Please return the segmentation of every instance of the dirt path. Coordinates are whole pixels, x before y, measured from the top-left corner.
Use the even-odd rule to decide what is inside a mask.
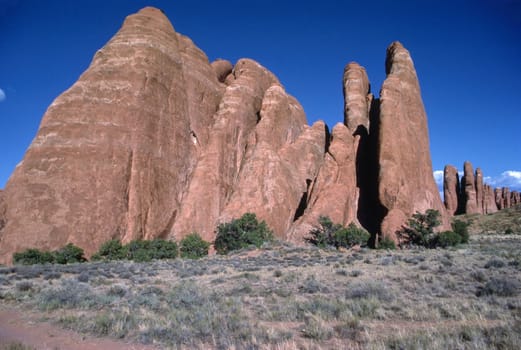
[[[40,315],[25,312],[15,308],[0,305],[0,346],[15,343],[21,343],[39,350],[87,350],[100,349],[123,350],[157,350],[157,348],[150,346],[130,344],[124,342],[107,339],[96,338],[63,329],[46,322],[38,322],[37,320]]]

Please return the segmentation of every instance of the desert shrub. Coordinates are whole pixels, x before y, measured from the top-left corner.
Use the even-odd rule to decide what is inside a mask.
[[[13,263],[17,265],[29,265],[50,263],[54,263],[54,257],[52,253],[38,250],[39,249],[30,248],[21,252],[13,253]]]
[[[86,260],[84,256],[84,252],[82,248],[78,247],[71,243],[70,243],[65,246],[57,251],[53,252],[55,262],[59,264],[78,263],[85,262]]]
[[[196,259],[201,258],[208,255],[208,251],[210,246],[210,243],[203,240],[199,234],[195,232],[183,238],[180,242],[180,256],[183,258]]]
[[[173,259],[177,258],[178,254],[178,246],[176,242],[172,240],[155,239],[150,241],[150,248],[151,250],[150,255],[152,259]]]
[[[150,241],[144,240],[131,240],[128,244],[124,246],[126,251],[126,259],[133,260],[139,262],[147,262],[153,260],[150,256]]]
[[[161,239],[145,240],[134,240],[123,246],[120,241],[115,239],[106,242],[101,246],[97,253],[92,256],[92,260],[121,260],[126,259],[138,262],[147,262],[156,259],[175,259],[178,254],[178,247],[176,242]]]
[[[94,307],[98,308],[104,305],[109,301],[105,300],[102,300],[88,284],[78,283],[76,280],[66,279],[61,281],[60,285],[44,289],[38,294],[35,301],[39,308],[43,310],[52,310],[64,308],[84,308],[88,309]]]
[[[302,328],[302,333],[304,337],[312,339],[318,341],[324,341],[330,339],[334,335],[333,328],[327,324],[328,323],[320,318],[313,315],[309,315],[305,320],[305,324],[303,330]]]
[[[429,209],[424,213],[416,212],[408,221],[407,225],[397,232],[400,239],[400,246],[409,245],[414,245],[428,247],[431,245],[434,234],[434,229],[441,224],[439,218],[440,214],[439,211],[433,209]]]
[[[394,241],[388,236],[384,236],[382,240],[379,241],[377,249],[385,249],[394,250],[396,249],[396,245]]]
[[[352,247],[356,245],[366,245],[370,237],[370,235],[365,229],[357,227],[354,223],[350,223],[346,228],[342,228],[338,230],[334,233],[334,243],[335,247],[343,247],[347,248]]]
[[[495,258],[493,258],[489,260],[484,266],[486,269],[493,268],[501,268],[505,266],[506,264],[503,260]]]
[[[444,231],[434,236],[429,244],[432,247],[440,247],[444,248],[457,245],[457,244],[461,243],[461,236],[454,232],[450,231]]]
[[[318,221],[320,226],[311,230],[308,237],[304,238],[307,242],[322,248],[324,248],[329,246],[337,248],[343,247],[348,248],[357,245],[366,245],[370,237],[370,234],[362,228],[357,227],[354,223],[350,223],[346,228],[340,224],[335,224],[328,216],[320,216]]]
[[[487,282],[484,286],[480,287],[477,292],[477,296],[482,296],[493,295],[505,297],[509,297],[516,296],[519,292],[520,287],[521,287],[517,281],[503,277],[499,278],[493,278]]]
[[[61,278],[62,274],[60,272],[56,271],[46,271],[44,274],[44,279],[47,280],[52,280]]]
[[[112,239],[102,244],[98,251],[90,259],[94,261],[99,260],[120,260],[126,258],[126,250],[119,239]]]
[[[342,226],[338,224],[334,224],[329,217],[325,216],[320,216],[318,220],[320,227],[314,228],[309,232],[310,236],[305,239],[307,242],[317,246],[323,248],[334,245],[334,235],[336,231],[341,230]]]
[[[453,232],[457,234],[460,238],[460,243],[468,243],[469,239],[469,235],[468,228],[469,224],[463,221],[459,220],[456,220],[451,224]]]
[[[146,262],[155,259],[176,259],[178,252],[177,242],[173,241],[169,241],[161,239],[155,239],[153,240],[134,240],[130,242],[124,247],[127,254],[126,258],[138,262]]]
[[[23,281],[16,284],[16,289],[21,292],[26,292],[32,290],[34,287],[32,282],[28,281]]]
[[[366,281],[367,282],[362,282],[351,284],[346,292],[346,298],[352,299],[373,298],[380,301],[389,302],[394,299],[394,295],[387,285],[380,282]]]
[[[514,233],[513,229],[511,228],[507,228],[504,233],[505,235],[509,235]]]
[[[258,247],[259,247],[265,242],[273,240],[273,234],[264,221],[259,222],[255,214],[253,213],[246,213],[241,218],[232,220],[231,222],[220,224],[217,228],[217,235],[214,243],[216,251],[220,254],[226,254],[231,251],[241,249],[252,245]]]
[[[77,276],[77,280],[80,282],[84,282],[85,283],[89,281],[90,277],[90,273],[87,271],[83,271]]]

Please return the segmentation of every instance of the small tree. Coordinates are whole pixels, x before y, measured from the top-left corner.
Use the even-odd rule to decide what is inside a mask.
[[[469,224],[463,221],[459,220],[455,220],[452,224],[452,229],[460,238],[460,242],[463,243],[468,243],[469,239],[469,235],[468,228]]]
[[[57,251],[53,252],[55,262],[59,264],[78,263],[85,262],[86,260],[84,256],[84,251],[82,248],[78,247],[71,243],[70,243],[65,246]]]
[[[341,247],[348,248],[358,245],[362,246],[366,245],[370,237],[370,235],[365,229],[358,227],[353,223],[351,223],[345,228],[343,227],[334,233],[334,244],[337,248]]]
[[[370,238],[370,234],[362,228],[357,227],[354,223],[350,223],[347,228],[339,224],[334,224],[330,218],[326,216],[320,216],[318,221],[320,226],[311,230],[309,236],[305,238],[307,242],[322,248],[329,246],[337,248],[344,247],[348,248],[357,245],[365,245]]]
[[[208,251],[211,244],[208,242],[203,240],[199,234],[195,232],[183,238],[180,242],[180,256],[183,258],[194,259],[198,259],[208,255]]]
[[[126,258],[127,253],[125,248],[119,239],[112,239],[102,244],[98,251],[90,259],[94,261],[99,260],[120,260]]]
[[[434,235],[434,229],[441,224],[439,217],[440,215],[439,211],[433,209],[429,209],[424,213],[416,212],[408,221],[408,225],[398,232],[398,235],[400,239],[400,245],[411,245],[409,244],[428,247],[430,244]]]
[[[307,242],[322,248],[329,246],[335,246],[335,233],[342,229],[342,225],[338,224],[334,224],[330,218],[326,216],[319,216],[318,222],[320,226],[316,228],[314,228],[308,233],[311,235],[305,238]]]
[[[217,235],[214,244],[215,248],[219,254],[226,254],[230,251],[241,249],[252,245],[258,247],[260,247],[264,242],[273,240],[273,234],[264,221],[259,222],[254,213],[246,213],[241,218],[232,220],[231,222],[218,225],[217,230]]]
[[[388,236],[384,236],[378,243],[377,249],[387,249],[392,250],[396,249],[396,245],[394,241]]]
[[[460,243],[461,243],[461,236],[456,233],[452,231],[443,231],[436,235],[435,236],[432,240],[431,244],[429,245],[432,247],[439,247],[446,248],[452,246],[454,246]]]
[[[150,255],[152,259],[173,259],[177,258],[178,254],[178,245],[174,240],[154,239],[150,241],[150,251],[151,249]]]
[[[29,248],[21,252],[17,252],[13,254],[13,264],[18,265],[29,265],[50,263],[54,263],[54,257],[52,253],[48,252],[41,251],[33,248]]]

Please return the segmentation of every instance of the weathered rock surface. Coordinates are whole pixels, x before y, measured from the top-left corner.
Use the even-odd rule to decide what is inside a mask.
[[[37,134],[19,167],[15,171],[6,187],[7,222],[2,232],[0,254],[2,261],[6,261],[11,252],[34,246],[44,249],[54,249],[71,241],[92,254],[107,238],[118,237],[126,240],[168,235],[178,213],[197,159],[198,147],[208,143],[209,129],[224,91],[206,57],[188,38],[176,34],[168,19],[158,9],[146,8],[128,17],[120,30],[95,56],[89,68],[72,87],[56,99],[46,112]]]
[[[379,199],[388,212],[383,221],[381,227],[382,234],[394,238],[395,232],[401,228],[408,218],[417,211],[424,212],[428,209],[438,210],[442,215],[442,229],[449,228],[448,216],[445,211],[436,185],[434,181],[430,156],[427,120],[421,97],[420,89],[414,66],[408,51],[400,43],[396,42],[387,48],[386,69],[387,77],[383,84],[380,95],[380,125],[378,150],[379,158]]]
[[[458,198],[460,195],[460,187],[459,176],[457,170],[454,166],[450,165],[446,165],[444,169],[444,179],[443,183],[444,193],[444,202],[447,212],[451,215],[457,214],[459,206],[458,203]]]
[[[305,114],[299,102],[287,93],[273,74],[252,59],[241,59],[234,65],[224,60],[209,61],[205,54],[187,37],[177,33],[161,10],[146,8],[126,19],[121,29],[94,57],[90,66],[73,86],[57,98],[47,110],[34,140],[0,196],[0,263],[9,262],[13,253],[27,248],[56,249],[70,242],[82,247],[89,256],[107,239],[117,238],[127,242],[133,239],[168,238],[179,239],[194,231],[210,242],[214,239],[216,225],[253,211],[271,227],[279,238],[302,242],[321,215],[327,215],[336,223],[365,225],[375,236],[381,232],[392,237],[413,213],[433,208],[443,213],[444,229],[448,223],[432,174],[426,118],[415,70],[408,52],[398,42],[389,46],[386,64],[388,76],[382,89],[382,100],[373,99],[366,70],[356,63],[347,64],[344,74],[344,124],[336,124],[330,136],[328,127],[321,120],[308,127]]]
[[[521,204],[521,193],[517,191],[512,191],[511,194],[511,206],[513,206]]]
[[[322,166],[315,181],[309,178],[309,187],[303,195],[303,199],[306,198],[307,203],[305,212],[295,224],[291,233],[292,237],[305,235],[315,225],[321,215],[327,215],[336,223],[346,224],[357,221],[358,190],[356,185],[355,140],[351,132],[344,124],[338,123],[332,130],[330,145]]]
[[[4,198],[4,191],[2,190],[0,190],[0,233],[5,225],[6,206],[6,204]]]
[[[369,125],[370,122],[369,117],[371,102],[373,98],[370,92],[370,86],[367,74],[364,68],[357,63],[352,62],[345,66],[343,81],[344,105],[344,123],[354,134],[360,126],[365,127],[367,134],[370,128]]]
[[[476,200],[477,212],[481,214],[485,213],[484,212],[484,188],[483,175],[482,170],[478,167],[477,169],[476,167],[475,178]]]
[[[233,66],[230,62],[226,60],[219,59],[212,62],[211,65],[219,81],[223,83],[225,82],[227,77],[231,74],[233,70]]]
[[[502,190],[502,194],[503,208],[510,208],[511,206],[511,196],[510,189],[507,187],[503,187]]]
[[[483,201],[484,205],[484,213],[487,214],[494,213],[498,211],[498,208],[495,200],[494,189],[490,186],[486,184],[484,186],[484,197]]]
[[[464,164],[464,174],[462,178],[461,187],[465,205],[465,213],[470,214],[474,214],[479,213],[477,203],[476,188],[475,181],[474,172],[472,164],[467,160]]]
[[[502,195],[502,189],[500,188],[495,188],[494,191],[495,198],[496,204],[499,210],[505,209],[504,208],[504,203]]]

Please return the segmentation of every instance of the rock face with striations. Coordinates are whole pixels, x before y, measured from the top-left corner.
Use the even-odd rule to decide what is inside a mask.
[[[357,63],[352,62],[345,66],[343,79],[344,105],[344,123],[354,134],[359,127],[364,127],[368,133],[369,131],[369,127],[370,121],[369,116],[371,104],[373,97],[370,91],[370,85],[367,74],[364,68]]]
[[[430,157],[428,129],[426,115],[422,102],[420,89],[413,62],[407,50],[400,43],[396,42],[387,48],[386,69],[387,77],[383,84],[380,95],[380,124],[378,149],[380,170],[379,175],[379,198],[387,213],[381,225],[382,233],[393,238],[396,231],[400,229],[409,217],[417,211],[424,212],[431,208],[439,211],[442,215],[442,229],[449,228],[448,217],[442,204],[440,196],[432,174],[432,165]]]
[[[335,222],[347,225],[352,222],[367,228],[375,235],[381,232],[391,236],[414,212],[434,208],[445,214],[433,179],[428,146],[427,124],[415,71],[409,53],[398,42],[389,46],[386,63],[388,76],[383,86],[381,103],[372,97],[366,70],[356,63],[348,64],[344,72],[344,123],[336,124],[331,133],[321,120],[308,127],[305,114],[299,102],[287,93],[273,74],[252,59],[241,59],[234,65],[225,60],[208,61],[206,56],[189,38],[177,33],[161,10],[146,8],[126,19],[121,29],[94,57],[89,67],[72,87],[59,96],[46,111],[37,134],[0,196],[0,263],[9,262],[13,252],[34,247],[45,250],[57,249],[69,243],[81,246],[89,256],[105,241],[114,238],[127,242],[134,239],[164,238],[177,240],[194,231],[210,242],[214,239],[216,225],[252,211],[265,220],[279,238],[302,242],[321,215],[327,215]]]
[[[0,252],[5,262],[5,254],[30,246],[50,250],[71,241],[92,254],[105,240],[115,237],[125,240],[168,236],[180,210],[181,203],[197,160],[198,148],[208,145],[211,125],[225,89],[204,55],[189,39],[176,33],[167,18],[158,9],[146,8],[128,17],[120,30],[95,56],[88,69],[73,86],[54,101],[45,114],[36,137],[6,187],[7,222],[2,234]]]

